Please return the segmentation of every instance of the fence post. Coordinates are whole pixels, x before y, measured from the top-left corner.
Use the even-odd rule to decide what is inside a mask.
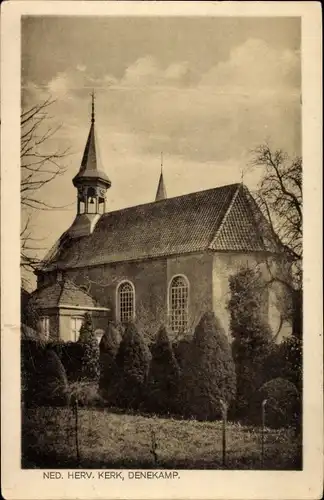
[[[228,406],[226,402],[222,400],[220,400],[220,401],[222,408],[222,463],[223,467],[226,467],[226,436],[227,416],[227,408]]]
[[[75,438],[76,452],[77,466],[81,465],[80,464],[79,442],[78,437],[78,400],[76,396],[74,403],[75,417]]]
[[[267,401],[267,399],[266,399],[262,401],[261,409],[262,417],[261,437],[261,467],[263,470],[264,466],[264,452],[265,450],[264,443],[265,445],[264,440],[265,436],[264,432],[265,428],[265,408]]]

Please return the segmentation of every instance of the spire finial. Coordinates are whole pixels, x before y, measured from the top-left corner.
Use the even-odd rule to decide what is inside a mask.
[[[91,94],[92,100],[92,107],[91,118],[91,122],[94,123],[95,121],[95,113],[94,108],[95,96],[94,91],[93,89]]]
[[[163,152],[161,152],[161,172],[162,174],[163,162]]]

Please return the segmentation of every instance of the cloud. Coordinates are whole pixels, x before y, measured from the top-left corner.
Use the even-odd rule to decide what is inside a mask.
[[[271,48],[264,40],[256,39],[249,39],[243,44],[233,49],[228,60],[220,63],[209,69],[201,78],[200,85],[205,86],[214,86],[222,88],[226,91],[250,93],[261,92],[275,92],[294,87],[297,88],[300,86],[300,60],[297,54],[289,50],[282,51]]]
[[[72,80],[71,79],[68,75],[67,73],[58,73],[53,79],[49,81],[47,86],[49,93],[56,97],[61,97],[67,93],[73,87],[71,84]]]
[[[123,76],[119,83],[121,86],[136,87],[142,86],[159,87],[174,85],[181,86],[186,83],[186,80],[190,74],[190,70],[188,62],[182,61],[171,64],[165,68],[161,67],[158,62],[153,56],[148,55],[138,59],[128,67],[127,67]]]
[[[79,63],[76,67],[77,70],[81,72],[85,72],[87,68],[86,67],[85,65],[80,64]]]
[[[300,153],[300,55],[292,51],[275,49],[262,40],[250,39],[232,50],[227,60],[219,62],[200,74],[186,61],[174,61],[164,66],[152,55],[143,56],[130,63],[121,76],[92,74],[74,69],[59,73],[47,84],[47,88],[53,97],[58,99],[58,113],[67,126],[71,124],[84,130],[80,136],[80,148],[88,125],[90,100],[86,102],[90,89],[94,88],[97,92],[96,106],[98,128],[104,136],[104,140],[117,155],[132,157],[132,153],[158,156],[162,150],[172,156],[199,162],[224,162],[231,160],[245,161],[246,152],[262,142],[270,139],[277,146],[296,153]],[[76,142],[75,132],[72,140]]]

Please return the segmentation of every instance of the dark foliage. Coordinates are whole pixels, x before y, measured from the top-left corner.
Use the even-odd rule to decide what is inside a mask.
[[[230,312],[230,324],[231,334],[233,338],[232,351],[236,369],[237,381],[237,395],[235,407],[235,413],[237,417],[244,417],[248,414],[251,397],[254,393],[266,380],[265,362],[268,357],[273,345],[271,331],[266,317],[265,310],[267,302],[264,293],[265,289],[260,271],[244,268],[229,279],[229,283],[231,296],[227,306]]]
[[[146,385],[149,367],[150,356],[149,351],[141,336],[133,324],[130,322],[127,326],[116,357],[116,371],[113,377],[111,386],[114,392],[114,403],[118,406],[125,408],[129,408],[138,409],[144,398],[144,389]]]
[[[37,333],[39,329],[39,315],[31,300],[31,294],[22,287],[21,288],[21,324],[26,326],[32,329]]]
[[[82,364],[81,371],[82,371],[81,378],[89,380],[98,380],[100,375],[99,358],[99,347],[97,339],[95,335],[91,316],[89,313],[85,313],[83,323],[80,330],[80,335],[77,343],[82,345],[84,349],[82,360]]]
[[[99,361],[100,367],[100,371],[99,388],[103,395],[110,400],[111,386],[114,374],[117,370],[116,362],[115,359],[117,354],[121,339],[120,334],[117,328],[110,322],[107,330],[101,339],[100,346],[100,356]]]
[[[173,350],[177,361],[181,371],[182,370],[183,370],[190,356],[191,343],[191,339],[188,338],[188,337],[184,337],[179,340],[176,341],[173,345]]]
[[[208,312],[203,315],[198,324],[195,331],[190,352],[190,356],[182,373],[181,380],[181,402],[185,414],[203,420],[219,418],[221,414],[221,410],[220,399],[229,404],[235,398],[236,386],[235,367],[233,361],[230,347],[225,334],[219,322],[213,312]]]
[[[291,426],[295,427],[299,425],[300,417],[300,396],[295,385],[283,378],[277,378],[269,381],[262,386],[255,394],[251,405],[249,419],[254,423],[260,425],[261,423],[261,405],[264,400],[266,400],[265,409],[265,426],[275,428]]]
[[[303,353],[302,342],[299,338],[292,336],[285,339],[278,345],[273,346],[266,361],[265,369],[269,379],[280,377],[288,380],[294,384],[300,393],[302,393]]]
[[[149,371],[148,379],[147,402],[147,408],[151,411],[164,414],[173,413],[177,408],[177,404],[179,385],[180,370],[165,328],[161,326],[156,339],[151,348],[152,358]]]
[[[82,343],[74,342],[55,341],[48,343],[48,346],[57,354],[61,361],[65,369],[67,377],[70,382],[74,382],[82,379],[84,371],[82,367],[82,363],[84,358],[87,347]]]
[[[22,397],[23,401],[26,406],[48,405],[52,406],[68,404],[68,390],[66,373],[60,360],[54,351],[37,342],[27,340],[22,342]]]

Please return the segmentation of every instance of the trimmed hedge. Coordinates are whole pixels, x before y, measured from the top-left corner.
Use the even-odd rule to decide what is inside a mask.
[[[236,381],[235,368],[232,357],[230,346],[226,336],[219,322],[213,312],[207,312],[201,318],[195,330],[189,357],[181,377],[181,402],[184,412],[187,417],[191,416],[201,420],[212,420],[221,417],[221,399],[228,404],[235,398],[236,386]]]
[[[281,378],[277,378],[269,381],[262,386],[255,394],[251,406],[249,418],[253,423],[261,425],[261,407],[262,401],[266,400],[265,413],[265,425],[268,427],[277,428],[290,426],[297,427],[300,421],[301,409],[301,401],[299,393],[295,385],[286,379]]]
[[[128,323],[116,357],[116,371],[113,376],[111,387],[113,391],[113,401],[110,402],[122,408],[127,408],[138,409],[144,401],[144,389],[146,385],[149,367],[150,357],[149,351],[142,337],[137,330],[133,323]]]
[[[101,340],[99,348],[100,348],[100,356],[99,360],[100,366],[100,370],[99,389],[103,396],[107,399],[111,399],[112,393],[112,382],[115,374],[117,370],[117,367],[115,359],[117,354],[121,339],[120,334],[116,327],[111,323],[109,323],[108,328]]]
[[[99,358],[99,347],[97,339],[95,335],[91,316],[89,313],[85,313],[83,322],[80,331],[80,335],[77,343],[83,346],[84,350],[82,358],[81,371],[81,378],[88,380],[98,380],[100,375]]]
[[[58,356],[62,363],[65,369],[67,377],[69,382],[73,382],[81,380],[83,376],[82,362],[84,357],[86,348],[84,344],[77,342],[52,341],[48,343],[48,347],[52,349]]]
[[[28,340],[28,341],[23,340],[21,347],[21,369],[22,391],[22,400],[26,406],[37,406],[42,405],[59,406],[67,404],[69,399],[68,392],[68,384],[66,374],[63,366],[57,354],[51,349],[37,342]]]
[[[165,328],[161,326],[155,341],[151,347],[151,351],[152,357],[148,377],[147,402],[146,406],[151,411],[161,414],[174,413],[177,409],[177,403],[179,386],[180,370]]]

